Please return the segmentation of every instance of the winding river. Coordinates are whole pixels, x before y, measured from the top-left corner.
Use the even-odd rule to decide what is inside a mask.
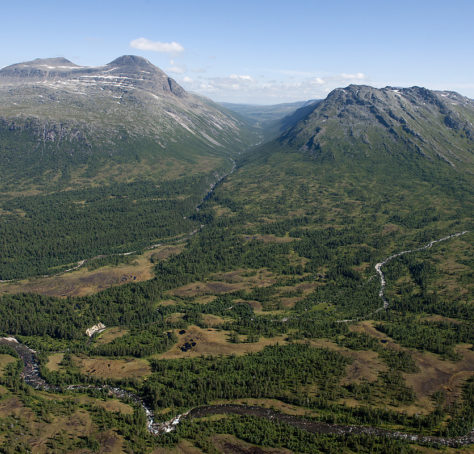
[[[72,391],[86,391],[91,389],[105,391],[116,397],[133,403],[142,408],[146,414],[148,431],[156,436],[173,431],[183,419],[199,418],[221,414],[252,416],[288,424],[294,427],[313,433],[332,434],[339,435],[362,434],[371,436],[386,437],[424,444],[451,447],[457,447],[474,443],[474,430],[465,436],[453,437],[443,437],[422,435],[378,428],[369,426],[330,424],[298,416],[286,414],[262,407],[232,404],[210,405],[196,407],[165,422],[156,422],[152,411],[140,396],[118,387],[109,386],[83,385],[68,385],[65,390]],[[35,352],[11,336],[7,338],[0,338],[0,344],[8,346],[15,350],[25,365],[21,375],[25,383],[36,389],[52,392],[57,392],[61,391],[59,387],[48,384],[40,374],[38,360]]]

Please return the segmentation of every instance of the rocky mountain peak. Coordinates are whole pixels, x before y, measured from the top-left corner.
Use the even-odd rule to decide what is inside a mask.
[[[56,57],[54,58],[38,58],[29,62],[26,62],[22,64],[24,65],[39,66],[46,65],[56,67],[64,66],[71,67],[79,67],[79,66],[67,59],[63,57]]]
[[[3,134],[9,135],[12,144],[19,139],[15,136],[24,134],[29,138],[28,147],[14,158],[28,165],[42,159],[43,154],[37,153],[38,147],[64,150],[63,161],[74,155],[87,160],[91,156],[101,157],[124,152],[134,154],[154,149],[164,153],[187,148],[192,144],[206,153],[208,149],[219,150],[239,146],[244,137],[245,124],[235,117],[207,100],[188,93],[175,81],[143,57],[126,55],[100,66],[78,66],[63,58],[38,59],[9,66],[0,70],[0,157],[2,152]]]
[[[385,150],[401,149],[433,159],[441,159],[453,167],[472,160],[472,141],[474,137],[473,119],[474,109],[474,102],[456,93],[434,91],[421,87],[400,88],[396,87],[375,88],[363,85],[351,85],[344,88],[338,88],[332,91],[325,100],[318,104],[298,123],[281,136],[280,141],[310,152],[335,157],[349,154],[365,156],[366,153],[378,155]]]
[[[91,67],[77,65],[62,57],[41,59],[37,59],[8,66],[0,70],[0,83],[12,86],[46,83],[57,88],[75,91],[95,90],[99,87],[103,89],[134,89],[143,90],[158,95],[173,95],[181,98],[186,96],[186,92],[178,83],[168,76],[160,69],[144,58],[136,55],[124,55],[103,66]]]
[[[108,64],[107,66],[124,67],[150,67],[157,68],[151,64],[148,60],[142,57],[134,55],[124,55],[117,58]]]
[[[44,79],[50,77],[65,77],[73,71],[77,71],[83,68],[62,57],[57,57],[55,58],[38,58],[34,60],[15,64],[0,69],[0,80],[13,83],[18,82],[24,83],[27,79],[32,80]]]

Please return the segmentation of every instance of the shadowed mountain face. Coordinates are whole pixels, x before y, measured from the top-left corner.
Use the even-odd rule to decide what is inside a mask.
[[[425,157],[433,162],[440,159],[451,166],[463,171],[474,163],[474,102],[456,93],[431,91],[420,87],[375,89],[371,87],[352,85],[343,89],[337,89],[330,93],[328,97],[279,138],[279,143],[308,151],[316,156],[339,160],[342,156],[380,158],[387,154],[398,154],[408,157],[414,154]]]
[[[63,58],[39,59],[6,67],[0,71],[0,167],[7,180],[9,176],[22,179],[52,171],[55,177],[63,178],[65,173],[82,166],[83,173],[96,174],[98,168],[111,165],[108,159],[124,162],[135,161],[148,162],[164,169],[171,161],[183,163],[186,172],[192,173],[194,167],[204,167],[208,170],[221,166],[228,155],[243,150],[255,139],[246,123],[209,100],[187,93],[179,84],[145,59],[137,56],[122,56],[102,67],[81,67]]]

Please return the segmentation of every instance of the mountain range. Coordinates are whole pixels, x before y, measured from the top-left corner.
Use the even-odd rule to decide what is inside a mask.
[[[34,60],[0,69],[0,416],[0,452],[130,452],[349,453],[468,452],[474,440],[474,305],[473,257],[474,169],[474,101],[451,91],[354,85],[333,90],[325,99],[276,106],[221,105],[188,92],[144,58],[125,55],[101,67],[80,67],[63,58]]]
[[[38,59],[9,66],[0,70],[0,167],[4,176],[3,184],[14,179],[16,184],[30,177],[37,179],[43,174],[43,184],[55,179],[72,180],[85,179],[99,174],[98,170],[140,161],[145,174],[154,172],[166,179],[165,168],[182,166],[181,174],[209,171],[229,164],[227,157],[246,148],[257,139],[246,122],[208,99],[188,93],[174,80],[144,58],[129,55],[120,57],[101,67],[81,67],[63,58]]]
[[[0,69],[0,214],[0,233],[5,240],[0,277],[7,278],[50,272],[53,268],[95,255],[126,252],[158,242],[163,236],[180,235],[197,228],[200,222],[194,211],[206,194],[237,166],[243,187],[252,187],[264,168],[269,186],[260,194],[248,194],[252,198],[270,197],[269,206],[275,203],[278,175],[284,168],[289,172],[301,158],[336,184],[361,184],[373,179],[375,185],[405,181],[406,185],[428,183],[456,193],[455,199],[470,207],[474,168],[474,101],[453,92],[428,90],[420,87],[402,88],[351,85],[333,90],[326,99],[272,106],[221,105],[187,92],[171,78],[144,58],[133,56],[122,56],[101,67],[81,67],[63,58],[38,59]],[[291,186],[295,182],[281,176],[281,187]],[[46,245],[52,252],[44,255],[39,251]],[[313,178],[323,178],[314,176],[303,179],[306,185]],[[27,245],[36,236],[35,247]]]
[[[107,182],[101,175],[120,180],[120,173],[133,174],[132,168],[139,169],[141,177],[173,178],[182,175],[221,170],[230,166],[229,158],[264,140],[276,139],[279,144],[305,150],[316,156],[334,157],[340,155],[381,157],[380,153],[392,154],[397,150],[403,155],[414,154],[467,170],[473,165],[474,115],[474,101],[453,92],[428,90],[420,87],[403,88],[387,87],[381,89],[354,85],[332,91],[326,99],[271,106],[253,106],[223,103],[219,105],[207,99],[187,92],[175,81],[142,57],[124,55],[103,66],[87,67],[79,66],[64,58],[39,59],[9,66],[0,70],[0,168],[4,176],[2,186],[28,186],[31,181],[46,185],[51,182],[84,183],[90,180]]]

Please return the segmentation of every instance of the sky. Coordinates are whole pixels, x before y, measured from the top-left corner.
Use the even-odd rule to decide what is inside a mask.
[[[0,11],[0,39],[3,43],[0,55],[0,67],[37,58],[64,57],[79,65],[90,66],[104,65],[124,53],[143,56],[166,72],[186,89],[218,101],[257,104],[270,104],[323,98],[333,89],[354,83],[376,86],[424,86],[431,89],[453,90],[474,99],[474,0],[399,0],[331,0],[240,0],[236,1],[220,0],[156,0],[75,0],[17,0],[13,2],[3,2]]]

